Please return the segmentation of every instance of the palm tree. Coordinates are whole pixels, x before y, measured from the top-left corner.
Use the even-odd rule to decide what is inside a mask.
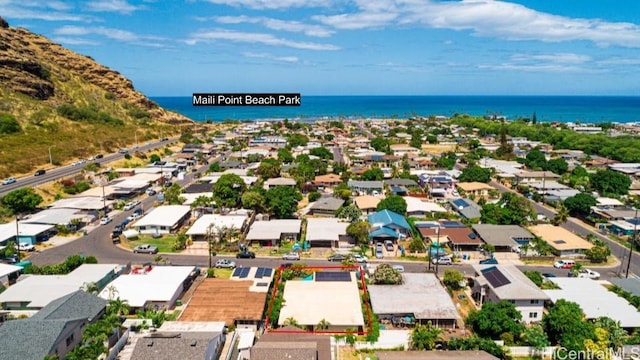
[[[286,318],[283,324],[286,325],[297,327],[299,326],[299,325],[296,319],[292,317],[287,317],[289,318]]]
[[[82,290],[90,294],[97,295],[99,294],[99,288],[95,282],[86,282],[79,288]]]
[[[106,311],[108,315],[109,314],[119,316],[124,316],[129,315],[130,311],[130,307],[127,300],[123,300],[119,297],[115,298],[117,299],[109,300]]]
[[[318,322],[315,327],[315,331],[323,330],[327,330],[331,324],[325,319],[324,318]]]
[[[567,208],[565,207],[564,203],[560,203],[560,204],[557,209],[557,212],[552,222],[556,226],[566,222],[569,216],[569,212]]]

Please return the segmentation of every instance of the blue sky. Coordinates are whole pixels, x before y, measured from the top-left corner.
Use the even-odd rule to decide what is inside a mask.
[[[640,1],[636,0],[533,0],[503,1],[481,0],[446,1],[424,0],[107,0],[88,1],[0,0],[0,14],[14,27],[20,26],[45,36],[120,72],[132,80],[136,88],[149,96],[188,96],[194,92],[299,92],[305,95],[409,94],[426,95],[640,95]]]

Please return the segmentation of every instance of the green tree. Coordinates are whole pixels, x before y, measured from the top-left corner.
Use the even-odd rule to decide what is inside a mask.
[[[375,149],[376,151],[388,153],[390,152],[390,144],[388,140],[388,139],[381,137],[377,137],[373,139],[372,139],[370,143],[371,147]]]
[[[453,290],[457,290],[462,288],[460,284],[465,282],[464,274],[459,271],[455,269],[446,269],[444,275],[443,279],[443,283],[449,288]]]
[[[464,168],[458,178],[459,182],[477,182],[488,183],[491,179],[491,170],[483,168],[477,165],[472,165],[472,166]]]
[[[570,302],[559,298],[556,302],[543,317],[542,322],[543,327],[552,345],[556,344],[560,344],[568,350],[579,350],[584,349],[584,340],[594,338],[594,328],[592,323],[585,321],[584,313],[576,303]]]
[[[599,170],[594,174],[590,174],[590,181],[592,188],[602,196],[607,196],[611,195],[615,196],[620,195],[625,195],[628,193],[631,183],[631,179],[626,175],[610,170]]]
[[[278,160],[282,163],[287,164],[294,162],[294,158],[290,150],[286,148],[279,148],[277,152],[277,156]]]
[[[219,162],[215,162],[211,164],[210,165],[208,171],[211,172],[220,172],[222,170],[220,165]]]
[[[407,247],[409,251],[413,253],[418,253],[423,252],[427,249],[424,243],[420,237],[416,236],[414,236]]]
[[[411,139],[409,143],[410,146],[415,148],[419,150],[422,148],[422,142],[421,135],[417,133],[413,133]]]
[[[309,153],[311,155],[316,156],[320,158],[325,160],[329,160],[333,159],[333,154],[331,151],[324,147],[318,147],[310,150]]]
[[[435,349],[437,342],[442,340],[443,330],[436,326],[434,326],[430,321],[425,325],[419,325],[415,326],[411,332],[410,345],[411,348],[417,350],[431,350]]]
[[[443,168],[451,170],[455,166],[457,159],[457,155],[453,152],[449,151],[451,152],[446,152],[441,154],[441,155],[436,161],[436,166],[439,168]]]
[[[186,199],[182,196],[181,195],[183,191],[183,189],[177,183],[173,183],[172,186],[165,190],[165,200],[168,204],[173,205],[183,204]]]
[[[542,326],[537,324],[532,324],[525,328],[523,335],[523,339],[525,344],[529,346],[534,347],[536,350],[540,350],[548,346],[549,346],[549,341],[545,332]]]
[[[557,226],[562,224],[566,222],[569,216],[569,212],[568,208],[563,204],[565,203],[560,203],[556,210],[557,211],[552,222],[552,224]]]
[[[213,197],[217,206],[228,208],[238,208],[241,204],[241,199],[242,195],[246,189],[246,184],[238,175],[232,174],[223,174],[213,186]]]
[[[591,207],[596,205],[597,203],[596,199],[592,195],[585,193],[580,193],[568,198],[563,202],[564,206],[571,215],[577,216],[582,215],[587,216],[591,211]]]
[[[553,158],[555,159],[550,159],[547,163],[547,170],[548,170],[556,174],[561,175],[565,174],[568,170],[568,164],[564,158]]]
[[[541,152],[539,146],[530,151],[526,156],[525,160],[525,164],[529,169],[538,170],[547,170],[547,161],[545,155]]]
[[[490,302],[484,303],[480,310],[473,310],[467,318],[466,323],[472,327],[475,333],[482,337],[493,339],[499,339],[503,333],[510,333],[515,337],[520,335],[523,332],[524,328],[521,322],[522,314],[516,309],[515,305],[507,301],[501,301],[497,303]]]
[[[153,164],[154,163],[159,162],[161,161],[161,157],[157,154],[153,153],[155,154],[151,154],[149,158],[149,162]]]
[[[118,297],[108,301],[106,310],[106,314],[109,315],[121,316],[125,316],[129,315],[130,311],[130,307],[127,301]]]
[[[502,194],[501,199],[496,203],[488,203],[483,206],[481,210],[481,219],[482,223],[509,225],[524,225],[528,224],[537,218],[537,213],[531,204],[528,200],[513,193],[507,192]]]
[[[309,140],[307,136],[301,134],[295,133],[289,135],[288,140],[288,147],[290,148],[294,148],[300,146],[306,146]]]
[[[292,218],[297,209],[298,203],[302,198],[302,196],[295,188],[287,186],[277,186],[267,191],[265,196],[265,200],[268,210],[278,219]]]
[[[378,203],[376,210],[379,211],[387,209],[403,216],[406,214],[407,204],[405,200],[400,196],[396,195],[392,195],[384,199]]]
[[[607,257],[611,255],[611,251],[608,245],[603,242],[603,243],[596,245],[589,249],[585,250],[584,255],[593,263],[602,263],[607,261]]]
[[[0,134],[10,134],[17,133],[21,131],[21,127],[19,122],[15,118],[15,117],[9,114],[0,114]]]
[[[356,206],[352,204],[350,204],[346,206],[343,206],[339,209],[338,210],[336,214],[337,217],[342,219],[346,219],[350,222],[354,222],[362,216],[362,211]]]
[[[281,166],[280,161],[276,159],[270,158],[266,158],[261,161],[259,166],[255,172],[260,175],[264,180],[271,178],[275,178],[280,176]]]
[[[619,349],[626,344],[629,337],[627,331],[620,326],[620,322],[607,317],[598,317],[594,322],[594,326],[597,328],[601,328],[606,330],[609,336],[608,341],[610,343],[607,345],[611,347],[615,350]]]
[[[35,192],[33,188],[24,187],[7,193],[1,200],[2,205],[7,208],[10,209],[13,214],[18,214],[29,213],[36,209],[36,207],[44,200],[41,196]]]
[[[402,276],[397,270],[393,269],[391,265],[386,263],[380,263],[376,268],[374,272],[373,279],[374,284],[380,284],[395,285],[402,284]]]
[[[359,220],[354,222],[353,222],[347,227],[346,231],[347,235],[353,239],[359,244],[364,244],[368,243],[368,236],[370,228],[369,222],[365,220]]]
[[[523,271],[524,275],[528,277],[536,286],[541,287],[544,282],[544,278],[540,272],[538,271]]]
[[[322,197],[321,193],[317,191],[313,191],[308,194],[308,198],[309,202],[314,202],[318,200]]]
[[[369,169],[364,172],[361,176],[362,180],[369,181],[379,181],[383,180],[384,176],[384,175],[383,171],[379,168],[375,168]]]

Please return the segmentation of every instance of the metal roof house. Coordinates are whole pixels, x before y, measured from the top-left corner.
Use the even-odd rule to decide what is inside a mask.
[[[369,238],[373,240],[378,239],[389,239],[398,240],[411,234],[411,227],[403,216],[392,211],[386,209],[369,215],[368,220],[371,225],[372,229],[369,234]]]
[[[191,209],[189,206],[179,205],[169,205],[158,207],[134,223],[133,227],[141,234],[152,234],[154,233],[167,234],[176,232],[185,221],[188,220],[191,215]]]
[[[504,300],[509,301],[514,304],[517,310],[521,312],[523,321],[527,323],[534,322],[538,322],[542,320],[544,302],[551,298],[537,286],[514,265],[508,264],[506,265],[473,265],[476,276],[472,292],[473,298],[481,304],[488,302],[492,302],[497,303]]]
[[[484,224],[474,224],[472,227],[476,234],[486,243],[494,246],[497,251],[502,251],[509,252],[520,245],[525,245],[535,238],[533,234],[525,229],[517,225],[506,225]]]

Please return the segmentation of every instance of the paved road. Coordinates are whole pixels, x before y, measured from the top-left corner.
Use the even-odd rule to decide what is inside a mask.
[[[601,234],[579,220],[570,217],[561,227],[581,236],[585,237],[590,234],[592,234],[602,240],[609,244],[612,254],[622,262],[622,267],[618,266],[617,268],[612,270],[619,273],[626,273],[627,260],[629,253],[629,249]],[[530,199],[528,199],[538,213],[543,215],[550,219],[555,217],[556,212]],[[630,274],[640,274],[640,254],[634,251],[629,272]],[[496,188],[497,188],[500,193],[509,192],[516,192],[495,181],[491,181],[490,184]]]
[[[3,185],[0,189],[0,196],[2,196],[9,192],[20,188],[29,186],[31,187],[39,185],[79,173],[80,173],[85,165],[64,165],[66,166],[57,167],[53,169],[47,170],[45,174],[38,176],[27,176],[17,179],[17,182],[7,185]],[[179,138],[172,138],[166,140],[146,143],[135,148],[130,149],[130,152],[140,151],[144,152],[151,149],[159,148],[176,141]],[[105,154],[103,158],[92,161],[101,165],[123,158],[125,154],[116,153],[111,154]]]

